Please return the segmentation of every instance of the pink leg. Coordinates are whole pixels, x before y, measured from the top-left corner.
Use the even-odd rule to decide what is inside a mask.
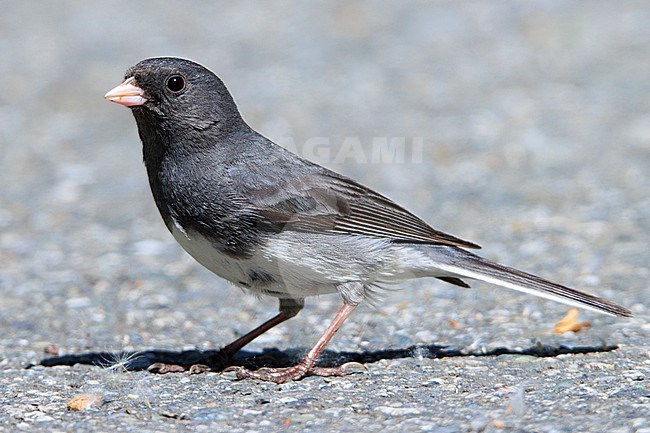
[[[209,359],[208,363],[212,365],[214,369],[221,369],[225,367],[233,356],[241,349],[252,341],[272,328],[295,316],[302,308],[304,304],[301,299],[280,299],[280,312],[275,316],[249,332],[227,345]],[[190,373],[200,373],[211,369],[211,367],[203,364],[188,365],[168,364],[160,362],[152,364],[148,367],[148,371],[162,374],[176,372],[180,372],[189,370]]]
[[[292,380],[299,380],[306,376],[312,375],[323,376],[340,376],[346,373],[346,365],[328,368],[320,367],[315,367],[316,362],[334,335],[343,323],[356,307],[348,304],[343,304],[331,322],[317,342],[302,360],[294,366],[286,368],[263,368],[256,371],[251,371],[242,367],[232,367],[227,370],[235,371],[239,379],[249,378],[256,379],[278,383],[283,383]]]
[[[244,335],[222,348],[219,352],[220,358],[222,355],[224,359],[228,360],[238,352],[245,346],[255,339],[269,330],[294,316],[295,315],[290,315],[285,312],[280,312],[280,313]]]

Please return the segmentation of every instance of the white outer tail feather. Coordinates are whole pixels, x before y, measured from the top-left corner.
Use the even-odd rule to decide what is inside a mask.
[[[464,277],[479,280],[507,288],[529,294],[559,302],[565,304],[585,309],[612,316],[617,316],[614,313],[597,308],[590,305],[551,293],[537,289],[529,288],[499,279],[493,276],[483,274],[452,265],[436,264],[437,268],[451,273],[460,277]]]

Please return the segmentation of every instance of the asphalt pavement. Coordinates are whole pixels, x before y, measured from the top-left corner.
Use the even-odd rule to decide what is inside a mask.
[[[0,431],[89,432],[283,432],[287,431],[576,432],[650,433],[650,4],[638,1],[484,1],[470,2],[190,2],[169,3],[113,1],[3,2],[0,17],[0,336]],[[628,320],[581,311],[577,332],[553,333],[569,307],[478,282],[466,290],[435,280],[410,281],[357,309],[328,347],[323,365],[355,361],[364,365],[345,378],[310,378],[282,385],[236,380],[232,373],[153,375],[145,369],[154,362],[200,360],[277,312],[276,300],[251,297],[209,273],[182,251],[165,228],[151,198],[134,121],[128,110],[102,100],[104,93],[121,82],[126,69],[144,57],[174,55],[194,59],[216,72],[230,89],[246,121],[272,140],[381,191],[441,230],[481,244],[485,256],[613,300],[631,309],[636,317]],[[254,341],[236,360],[248,366],[292,364],[314,343],[339,306],[337,295],[308,299],[306,308],[295,318]]]

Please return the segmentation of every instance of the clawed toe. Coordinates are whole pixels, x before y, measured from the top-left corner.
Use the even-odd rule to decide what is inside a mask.
[[[148,372],[158,374],[177,373],[186,371],[192,367],[176,364],[169,364],[161,362],[157,362],[150,365],[147,369]]]
[[[156,374],[162,374],[187,372],[190,374],[198,374],[202,373],[213,370],[210,366],[202,364],[185,365],[179,364],[170,364],[159,362],[150,365],[147,369],[148,372]]]
[[[210,366],[202,364],[196,364],[191,366],[188,370],[189,374],[199,374],[210,371],[212,370]]]
[[[229,365],[232,354],[229,352],[220,351],[196,360],[196,363],[173,363],[157,362],[150,365],[146,370],[152,373],[161,374],[187,372],[190,374],[199,374],[210,371],[218,372],[223,370],[223,368]]]
[[[288,382],[294,380],[299,380],[307,375],[307,369],[299,365],[286,368],[262,368],[255,371],[249,370],[243,367],[236,367],[229,370],[235,372],[237,379],[253,379],[276,383],[279,384]]]
[[[299,380],[307,376],[333,377],[346,375],[356,372],[349,369],[354,368],[359,368],[366,371],[366,367],[357,362],[351,362],[335,367],[313,367],[309,368],[300,363],[291,367],[283,368],[271,368],[265,367],[254,371],[238,366],[232,366],[222,370],[225,372],[234,372],[238,380],[247,379],[253,379],[271,382],[279,384]]]
[[[326,377],[329,376],[341,376],[351,374],[362,371],[367,371],[367,368],[362,364],[358,362],[349,362],[336,367],[313,367],[308,373],[308,375],[314,375]]]

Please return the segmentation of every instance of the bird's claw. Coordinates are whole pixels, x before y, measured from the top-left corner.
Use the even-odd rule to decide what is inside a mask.
[[[191,366],[190,365],[189,371],[188,369],[189,374],[200,374],[206,372],[211,371],[211,367],[207,365],[203,364],[195,364]]]
[[[157,362],[150,365],[147,369],[148,372],[158,374],[162,374],[183,372],[188,370],[187,366],[175,364],[169,364],[161,362]]]
[[[253,379],[271,382],[279,384],[291,381],[296,381],[308,376],[332,377],[341,376],[353,373],[355,371],[347,371],[352,367],[359,368],[363,370],[367,370],[363,364],[356,362],[350,362],[336,367],[307,367],[304,363],[299,363],[293,366],[284,368],[270,368],[266,367],[253,371],[241,366],[231,366],[223,370],[223,372],[234,372],[238,380],[247,379]]]
[[[147,369],[148,372],[156,374],[178,373],[187,371],[190,374],[199,374],[213,370],[210,366],[203,364],[184,365],[180,364],[170,364],[161,362],[157,362],[150,365]]]

